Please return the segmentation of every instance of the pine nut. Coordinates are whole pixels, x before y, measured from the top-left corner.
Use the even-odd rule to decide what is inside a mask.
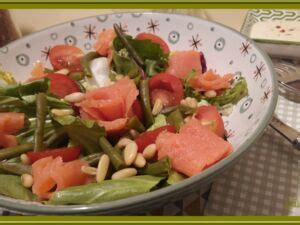
[[[93,167],[89,166],[82,166],[81,168],[81,172],[82,172],[89,175],[94,175],[92,176],[96,175],[97,171],[97,169]]]
[[[124,78],[124,76],[119,74],[115,76],[115,79],[118,81]]]
[[[105,178],[106,177],[110,162],[110,159],[108,155],[105,154],[100,157],[97,169],[96,177],[96,181],[99,183],[103,181]]]
[[[157,99],[154,104],[152,111],[152,114],[155,115],[159,114],[162,110],[163,108],[163,103],[161,99]]]
[[[156,152],[157,148],[156,150],[156,146],[155,144],[151,144],[149,145],[145,148],[143,152],[143,156],[146,160],[150,160],[151,159],[155,156]]]
[[[137,170],[134,168],[127,168],[120,170],[114,173],[111,178],[113,180],[125,178],[135,176],[137,174]]]
[[[64,74],[62,75],[68,75],[70,71],[68,69],[64,68],[64,69],[59,70],[54,73]]]
[[[184,118],[184,122],[187,123],[192,119],[192,116],[186,116],[188,117]]]
[[[207,91],[204,93],[205,97],[210,98],[216,97],[217,95],[216,91],[212,90],[208,91]]]
[[[131,130],[129,132],[133,139],[135,139],[139,134],[139,132],[133,129],[129,129]]]
[[[20,159],[23,164],[29,165],[30,163],[30,161],[27,155],[25,154],[21,154]]]
[[[124,162],[125,160],[125,165],[129,166],[130,165],[135,161],[137,154],[138,147],[136,143],[134,142],[132,142],[127,145],[126,146],[123,152]]]
[[[73,110],[69,109],[52,109],[51,112],[54,116],[64,116],[71,115],[73,114]]]
[[[182,105],[192,108],[197,108],[198,102],[195,98],[189,97],[186,98],[182,100],[181,101],[181,105]]]
[[[128,144],[133,142],[134,141],[128,138],[121,138],[117,144],[118,147],[123,148],[128,145]]]
[[[64,99],[65,101],[73,103],[81,102],[85,97],[86,96],[82,93],[80,92],[76,92],[65,96]]]
[[[26,187],[24,188],[28,188],[32,187],[33,183],[33,176],[29,174],[22,174],[21,177],[21,182],[22,186]]]
[[[134,166],[138,168],[142,168],[146,165],[146,161],[144,157],[143,158],[143,154],[139,153],[138,153],[134,162]]]

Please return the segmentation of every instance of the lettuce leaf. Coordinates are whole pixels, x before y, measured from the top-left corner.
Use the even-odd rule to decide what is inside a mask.
[[[231,103],[231,104],[235,104],[240,101],[239,100],[248,95],[248,92],[247,83],[244,77],[240,77],[236,84],[231,88],[226,90],[222,95],[214,97],[215,98],[206,99],[209,103],[214,105],[221,106]]]
[[[138,40],[134,39],[130,36],[126,36],[128,41],[133,47],[145,63],[146,67],[144,68],[146,71],[148,66],[148,72],[150,71],[152,74],[154,72],[153,68],[158,71],[164,71],[166,67],[168,60],[168,55],[164,54],[162,49],[161,49],[160,45],[149,40]],[[122,42],[119,37],[116,37],[113,42],[114,50],[119,51],[122,49],[126,48]],[[145,62],[147,61],[146,60],[152,60],[150,61]],[[152,69],[150,70],[150,69],[152,65]]]
[[[91,204],[107,202],[127,198],[133,196],[139,195],[150,191],[154,188],[161,182],[163,178],[161,177],[146,175],[140,175],[142,176],[137,176],[115,180],[106,180],[100,183],[92,183],[90,184],[67,188],[63,190],[56,192],[52,195],[50,199],[49,204],[61,205],[72,204]]]
[[[134,78],[140,74],[138,66],[134,61],[134,60],[130,58],[117,53],[117,52],[114,51],[113,56],[113,66],[114,70],[116,73],[128,76],[131,78]]]
[[[98,143],[101,136],[105,136],[106,135],[104,127],[99,126],[96,121],[81,119],[77,117],[72,116],[68,115],[70,116],[65,116],[53,117],[53,120],[58,123],[59,127],[62,127],[72,141],[73,142],[83,147],[87,154],[90,154],[102,151]]]

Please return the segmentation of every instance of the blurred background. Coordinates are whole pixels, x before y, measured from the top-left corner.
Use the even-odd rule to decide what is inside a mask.
[[[57,24],[71,20],[100,14],[116,12],[135,11],[150,11],[146,10],[134,9],[133,10],[127,9],[92,9],[94,10],[86,9],[32,9],[28,10],[22,9],[11,9],[10,12],[13,19],[16,25],[20,30],[23,35]],[[180,9],[165,9],[161,10],[151,10],[154,11],[159,11],[175,13],[181,13],[207,18],[231,27],[237,30],[241,27],[245,17],[248,10],[246,9]]]

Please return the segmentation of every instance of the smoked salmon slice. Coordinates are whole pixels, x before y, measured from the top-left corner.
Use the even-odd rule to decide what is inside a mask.
[[[32,164],[32,174],[34,182],[32,188],[33,193],[37,195],[41,199],[49,199],[51,195],[54,191],[58,191],[68,187],[82,185],[88,183],[90,179],[90,176],[82,172],[81,169],[82,166],[88,166],[88,163],[82,160],[76,160],[68,162],[63,162],[62,157],[56,157],[54,160],[53,157],[47,157],[39,160]]]
[[[232,151],[232,147],[230,143],[224,140],[211,131],[207,128],[201,125],[200,121],[193,119],[183,126],[178,134],[168,132],[164,132],[159,135],[156,140],[156,144],[158,151],[158,159],[161,159],[167,156],[171,157],[172,166],[174,169],[188,176],[193,176],[199,173],[208,167],[214,164],[226,156]]]
[[[197,75],[202,73],[202,68],[200,59],[202,54],[201,52],[193,51],[178,51],[171,54],[171,55],[168,62],[168,67],[166,71],[166,73],[168,73],[176,76],[183,79],[184,78],[190,73],[194,70]]]
[[[114,84],[110,86],[100,88],[87,92],[83,101],[77,104],[78,107],[80,107],[80,114],[82,118],[96,120],[100,125],[104,126],[107,132],[111,133],[119,131],[125,127],[128,118],[133,116],[132,106],[136,99],[139,93],[133,80],[130,80],[127,76]]]
[[[209,70],[203,74],[198,75],[192,78],[190,82],[190,83],[192,87],[201,91],[218,90],[220,90],[230,88],[231,82],[233,78],[233,75],[231,74],[226,74],[223,76],[221,76],[217,74],[212,70]]]
[[[109,59],[110,57],[111,59],[111,51],[110,51],[112,43],[116,36],[115,31],[111,28],[112,29],[108,29],[99,33],[98,38],[96,42],[93,47],[101,56],[105,56],[110,55]],[[111,61],[110,59],[109,61]]]

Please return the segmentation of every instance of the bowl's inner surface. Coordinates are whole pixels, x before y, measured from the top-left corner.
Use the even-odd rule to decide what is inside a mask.
[[[223,117],[228,134],[228,139],[234,147],[234,151],[241,151],[245,149],[261,131],[267,125],[263,120],[268,120],[273,112],[276,98],[276,91],[272,68],[268,60],[252,42],[236,32],[217,24],[191,17],[180,15],[149,13],[142,14],[140,13],[126,14],[121,14],[103,15],[75,21],[62,24],[26,37],[0,49],[0,64],[3,69],[12,72],[15,76],[17,80],[25,80],[29,75],[34,62],[39,60],[45,63],[47,67],[51,68],[48,57],[49,49],[53,46],[59,44],[64,44],[75,45],[87,52],[93,50],[93,44],[97,38],[97,34],[104,29],[112,27],[114,23],[120,24],[123,30],[133,36],[141,32],[149,32],[154,33],[166,40],[172,51],[181,50],[193,50],[202,51],[205,56],[208,69],[214,69],[222,75],[228,73],[234,73],[237,79],[241,76],[245,77],[247,81],[249,92],[249,96],[245,97],[235,106],[232,114],[228,117]],[[213,166],[219,169],[239,155],[233,153],[232,155]],[[202,174],[190,179],[198,180],[215,172],[213,167]]]

